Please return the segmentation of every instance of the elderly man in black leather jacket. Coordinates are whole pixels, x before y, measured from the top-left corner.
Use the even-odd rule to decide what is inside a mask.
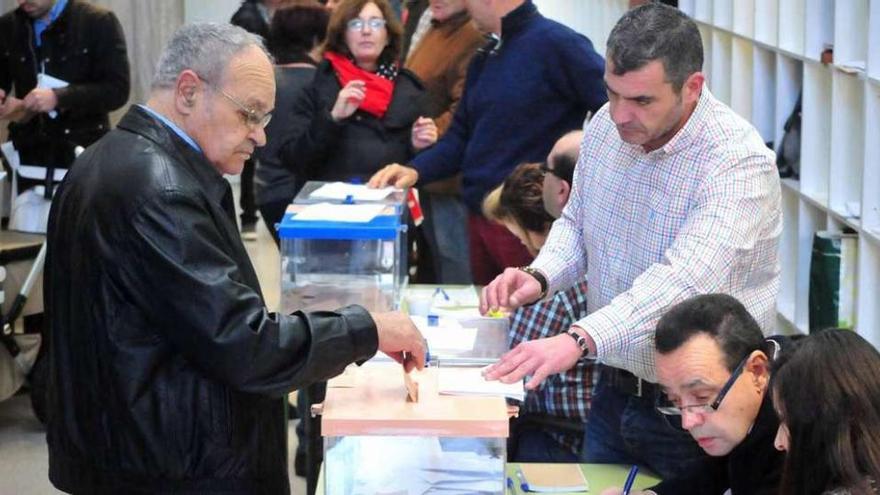
[[[77,146],[88,147],[110,130],[109,112],[121,107],[128,101],[130,86],[129,65],[125,40],[121,26],[113,12],[80,0],[23,0],[18,8],[0,17],[0,120],[12,120],[10,135],[24,163],[51,166],[67,167],[74,161],[74,151]],[[37,86],[40,72],[69,83],[67,87],[53,89]]]
[[[371,357],[378,349],[411,366],[424,366],[424,341],[407,317],[399,313],[373,313],[354,305],[334,312],[277,314],[267,312],[254,269],[236,230],[231,191],[221,173],[240,173],[244,161],[266,140],[263,128],[274,105],[275,88],[272,65],[257,37],[231,25],[196,24],[178,30],[160,60],[148,103],[131,108],[118,127],[82,154],[60,188],[50,214],[45,299],[51,335],[51,375],[48,435],[51,482],[58,488],[73,493],[230,493],[289,494],[283,397],[292,389],[339,374],[347,364]]]

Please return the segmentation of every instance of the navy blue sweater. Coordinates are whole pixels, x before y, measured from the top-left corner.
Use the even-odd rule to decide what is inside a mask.
[[[544,161],[555,141],[567,131],[581,128],[589,110],[595,113],[607,100],[603,79],[605,61],[594,49],[589,39],[558,23],[543,17],[531,1],[527,1],[502,19],[502,41],[498,50],[483,49],[475,56],[469,67],[462,98],[447,133],[431,148],[417,155],[410,163],[419,171],[421,184],[452,176],[461,170],[463,181],[463,199],[472,212],[479,213],[483,197],[502,182],[519,163]]]

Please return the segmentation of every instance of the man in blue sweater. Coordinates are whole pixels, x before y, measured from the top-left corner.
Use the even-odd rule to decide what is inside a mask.
[[[449,129],[436,145],[421,153],[407,165],[393,164],[386,166],[371,179],[370,185],[376,187],[392,184],[401,187],[424,184],[462,172],[463,198],[469,210],[470,259],[475,284],[486,285],[506,267],[528,264],[531,258],[519,241],[502,226],[491,223],[480,214],[480,206],[484,196],[503,181],[519,163],[542,161],[560,136],[570,129],[581,127],[589,112],[596,112],[607,100],[603,81],[604,60],[594,49],[589,39],[558,23],[543,17],[531,0],[466,0],[467,7],[476,24],[491,40],[474,58],[469,67],[462,98]]]

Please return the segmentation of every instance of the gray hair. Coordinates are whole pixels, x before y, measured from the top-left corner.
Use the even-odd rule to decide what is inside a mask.
[[[703,60],[703,46],[699,31],[693,20],[676,8],[658,3],[648,3],[633,9],[624,14],[614,27],[607,41],[607,57],[614,63],[614,75],[622,75],[630,71],[637,70],[655,60],[660,60],[664,67],[667,81],[671,83],[677,93],[681,91],[684,83],[691,74],[702,70]]]
[[[230,24],[212,23],[205,22],[185,25],[177,30],[160,57],[151,84],[151,89],[167,89],[173,87],[180,73],[188,69],[194,71],[201,78],[213,84],[219,83],[224,70],[232,58],[242,51],[252,46],[257,46],[272,60],[264,45],[262,38]]]

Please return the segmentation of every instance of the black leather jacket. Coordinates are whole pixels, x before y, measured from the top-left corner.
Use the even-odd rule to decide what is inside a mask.
[[[50,213],[44,294],[49,325],[51,370],[48,432],[50,479],[59,489],[77,493],[289,493],[285,455],[287,430],[282,399],[289,390],[339,374],[348,363],[372,357],[378,345],[375,323],[363,308],[352,306],[336,312],[284,315],[267,313],[258,281],[236,227],[231,191],[225,180],[202,155],[140,107],[133,107],[112,132],[82,154],[60,187]]]
[[[16,97],[23,98],[37,85],[37,75],[43,66],[47,74],[69,82],[70,86],[55,90],[58,98],[57,118],[53,119],[46,114],[40,114],[25,123],[9,125],[10,136],[21,155],[23,163],[53,165],[66,167],[74,160],[74,148],[78,145],[87,147],[110,130],[109,112],[122,107],[128,99],[130,88],[129,64],[123,31],[115,15],[110,11],[79,0],[70,0],[63,12],[42,34],[42,47],[35,47],[33,21],[19,8],[0,17],[0,87],[8,93],[14,84]]]

